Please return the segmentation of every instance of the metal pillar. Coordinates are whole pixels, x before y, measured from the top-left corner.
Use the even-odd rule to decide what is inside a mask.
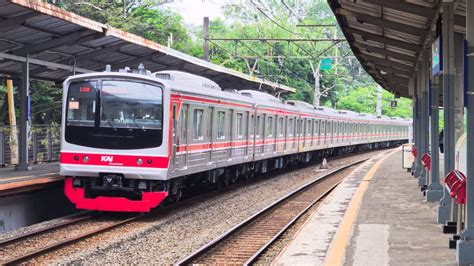
[[[416,155],[415,162],[414,177],[418,179],[420,168],[421,162],[421,158],[419,150],[420,144],[420,132],[421,128],[420,121],[421,121],[420,116],[421,101],[420,82],[420,75],[419,68],[416,72],[415,91],[415,99],[416,97],[415,106],[415,120],[414,122],[416,130],[415,142],[415,146],[418,150],[417,157]]]
[[[433,80],[433,82],[430,89],[431,89],[431,168],[430,177],[431,179],[427,188],[426,195],[426,200],[429,202],[434,202],[439,201],[443,196],[443,188],[440,183],[439,178],[439,84]]]
[[[383,116],[382,115],[382,88],[381,86],[377,84],[377,94],[376,111],[376,115],[379,117]]]
[[[455,127],[455,140],[457,144],[457,142],[464,132],[464,65],[464,34],[458,33],[454,33],[454,47],[455,45],[454,54],[454,66],[455,70],[454,77],[454,84],[455,88],[454,93],[454,99],[455,121],[454,119]]]
[[[443,94],[444,116],[444,175],[454,170],[455,156],[455,151],[454,100],[454,15],[454,6],[453,2],[443,2],[443,11],[442,18],[443,22],[442,27],[442,37],[443,41],[442,45],[443,57]],[[444,188],[444,194],[438,210],[438,223],[446,224],[449,221],[455,221],[455,215],[453,206],[454,202],[449,195],[448,191]]]
[[[22,65],[22,80],[20,94],[20,123],[19,149],[19,162],[17,166],[16,165],[16,170],[20,171],[24,171],[31,170],[31,167],[28,162],[28,142],[29,120],[29,55],[26,55],[26,61]]]
[[[425,87],[426,83],[426,56],[422,56],[424,57],[420,63],[420,69],[419,73],[420,77],[420,81],[419,83],[421,95],[420,99],[419,112],[420,123],[419,138],[418,152],[419,162],[418,160],[419,165],[418,182],[418,186],[423,186],[426,182],[426,173],[425,168],[421,162],[421,158],[427,151],[427,141],[429,138],[427,129],[428,129],[427,125],[428,115],[427,109],[429,101],[427,88]]]
[[[210,61],[209,54],[209,17],[204,17],[203,20],[203,39],[204,37],[203,44],[204,58],[202,58],[206,61]]]
[[[474,163],[468,163],[466,169],[466,190],[467,194],[465,228],[461,233],[461,238],[457,243],[457,260],[459,264],[474,264],[474,179]],[[467,24],[466,35],[467,43],[467,52],[468,56],[467,63],[468,71],[467,80],[468,84],[467,91],[467,150],[471,152],[474,148],[474,1],[467,1],[466,16],[467,14]],[[467,162],[474,162],[474,153],[470,152],[467,152]]]

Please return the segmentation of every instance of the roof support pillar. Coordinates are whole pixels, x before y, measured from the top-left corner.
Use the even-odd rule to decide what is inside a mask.
[[[455,138],[456,142],[461,137],[464,132],[464,65],[464,34],[458,33],[454,33],[454,66],[455,70],[454,77],[454,99],[455,121],[454,119],[455,127]]]
[[[474,162],[474,152],[467,152],[466,183],[466,191],[467,193],[465,229],[461,233],[461,239],[457,243],[457,260],[460,265],[474,264],[474,237]],[[467,63],[468,70],[467,79],[468,84],[466,98],[467,96],[467,151],[472,151],[474,148],[474,1],[467,1],[467,8],[466,12],[467,18],[467,38],[467,52],[468,56]]]
[[[20,126],[19,141],[18,145],[19,149],[19,160],[18,164],[15,169],[18,171],[27,171],[32,169],[28,161],[28,142],[29,120],[29,71],[29,56],[27,53],[26,57],[26,61],[22,63],[22,80],[20,92]]]
[[[414,137],[414,147],[418,149],[419,143],[419,129],[420,131],[419,122],[419,94],[418,90],[419,88],[418,83],[419,85],[419,81],[418,70],[417,72],[416,70],[414,80],[415,78],[414,85],[414,107],[413,122],[415,134]],[[419,156],[417,155],[414,161],[413,167],[412,171],[413,177],[417,177],[420,165]]]
[[[418,186],[422,187],[426,185],[426,171],[425,167],[421,163],[421,159],[424,154],[428,152],[429,128],[429,112],[428,108],[429,108],[427,73],[426,69],[427,67],[427,58],[425,53],[420,64],[420,72],[419,70],[420,78],[420,103],[420,140],[418,148],[418,154],[420,158],[420,169],[418,177]]]
[[[452,2],[443,1],[442,27],[443,75],[443,91],[444,127],[443,131],[444,141],[444,176],[453,170],[454,170],[455,154],[454,101],[454,3]],[[453,206],[454,202],[449,195],[448,191],[444,188],[444,195],[440,202],[440,205],[438,211],[438,223],[446,224],[451,221],[455,221],[456,216],[455,209]]]
[[[416,130],[417,132],[415,144],[418,150],[416,160],[416,168],[414,173],[414,177],[417,178],[422,174],[423,168],[422,163],[421,165],[422,149],[423,145],[422,144],[422,135],[423,131],[422,124],[422,115],[423,103],[421,87],[421,80],[422,80],[420,68],[418,68],[416,72]]]
[[[439,176],[440,176],[439,165],[439,84],[438,79],[434,77],[430,87],[431,107],[431,117],[430,121],[431,125],[431,164],[430,181],[427,188],[426,195],[426,200],[429,202],[435,202],[440,201],[443,196],[443,188],[440,183]]]

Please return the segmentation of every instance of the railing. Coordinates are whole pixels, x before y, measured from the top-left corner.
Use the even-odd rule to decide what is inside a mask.
[[[28,161],[35,164],[40,163],[58,161],[60,149],[60,125],[31,125],[28,137]],[[12,130],[9,126],[0,127],[0,166],[3,167],[12,165],[17,163],[18,157],[18,145],[12,136]],[[18,141],[19,139],[19,127],[12,129],[16,131]]]

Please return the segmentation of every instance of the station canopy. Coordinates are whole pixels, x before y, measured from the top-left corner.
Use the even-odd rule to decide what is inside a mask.
[[[409,97],[408,80],[413,77],[423,48],[431,50],[431,43],[436,36],[435,32],[437,19],[441,6],[441,0],[354,0],[327,0],[353,52],[367,72],[384,88],[405,97]],[[455,5],[454,30],[460,32],[465,32],[466,0],[453,1]]]
[[[126,67],[136,68],[142,62],[147,69],[153,72],[163,70],[178,70],[206,77],[216,82],[224,89],[254,89],[263,90],[273,93],[284,93],[293,92],[294,88],[238,72],[188,55],[138,36],[86,18],[38,0],[0,0],[0,74],[16,77],[20,77],[22,72],[22,64],[28,60],[30,67],[30,78],[58,82],[63,80],[74,73],[85,73],[105,70],[105,65],[110,64],[114,70]]]

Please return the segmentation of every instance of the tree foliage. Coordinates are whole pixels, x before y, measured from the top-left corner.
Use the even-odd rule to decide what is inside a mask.
[[[346,42],[335,43],[330,41],[320,42],[268,42],[226,41],[210,40],[210,58],[213,63],[242,72],[296,88],[296,92],[284,98],[301,100],[312,103],[314,95],[315,76],[313,71],[323,57],[333,57],[337,64],[330,70],[321,71],[320,85],[322,93],[321,104],[337,108],[369,113],[375,113],[375,83],[353,56]],[[333,14],[325,0],[226,0],[223,10],[225,20],[218,18],[210,21],[210,38],[282,38],[343,39],[343,34],[335,27],[304,27],[312,24],[335,25],[336,21]],[[69,11],[141,36],[191,55],[202,58],[203,54],[202,43],[203,35],[201,26],[192,27],[184,24],[182,16],[166,5],[173,0],[54,0],[54,4]],[[61,98],[61,90],[50,83],[34,81],[31,86],[33,123],[48,123],[52,121],[59,122]],[[389,108],[389,101],[384,101],[383,114],[390,116],[411,117],[411,100],[399,99],[397,108]],[[0,99],[4,123],[8,123],[5,89],[0,86],[1,95]],[[383,99],[392,99],[393,95],[384,91]]]

